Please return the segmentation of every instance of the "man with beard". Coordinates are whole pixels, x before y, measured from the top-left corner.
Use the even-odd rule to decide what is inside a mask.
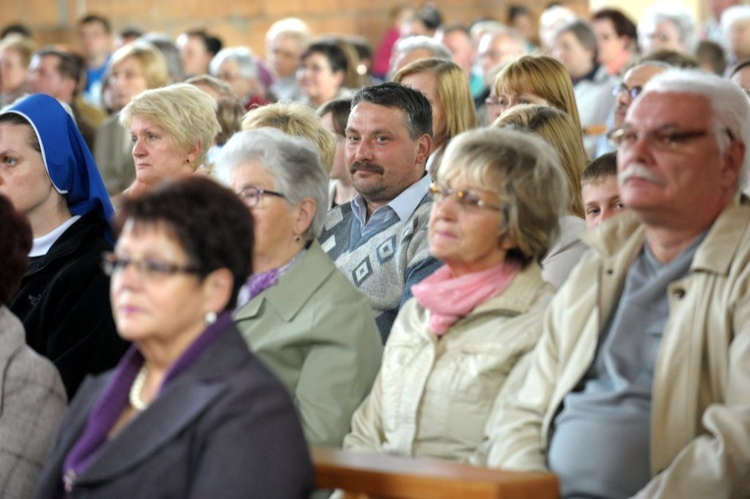
[[[427,194],[430,179],[425,170],[425,163],[432,146],[432,115],[429,101],[419,92],[396,82],[362,88],[354,96],[346,130],[345,161],[357,194],[350,203],[333,208],[328,214],[320,240],[323,248],[343,273],[370,299],[378,327],[384,342],[400,307],[411,295],[410,287],[430,274],[439,266],[439,262],[428,254],[427,230],[431,201]]]

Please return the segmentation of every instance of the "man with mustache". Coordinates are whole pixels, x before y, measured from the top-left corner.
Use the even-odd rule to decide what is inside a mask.
[[[354,96],[346,130],[345,162],[349,169],[353,185],[358,193],[350,203],[335,207],[328,213],[324,229],[319,239],[324,250],[355,285],[370,298],[377,324],[384,343],[400,306],[411,296],[410,287],[432,273],[440,264],[428,254],[427,227],[431,202],[427,194],[430,179],[425,170],[425,163],[432,147],[432,115],[429,101],[419,92],[396,82],[361,88]]]
[[[652,78],[629,109],[622,127],[610,135],[617,145],[620,194],[629,211],[581,237],[591,247],[552,302],[525,382],[488,426],[491,440],[484,457],[490,465],[507,469],[550,470],[559,477],[562,497],[750,497],[750,484],[747,473],[750,456],[750,200],[740,193],[748,178],[748,150],[745,141],[750,134],[750,104],[742,91],[730,82],[708,74],[674,70]]]

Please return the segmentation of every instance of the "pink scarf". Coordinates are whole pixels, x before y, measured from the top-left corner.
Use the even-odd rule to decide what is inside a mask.
[[[487,270],[458,277],[454,277],[449,267],[445,265],[419,283],[411,287],[412,293],[419,303],[430,311],[429,328],[438,336],[442,336],[456,321],[465,316],[477,306],[491,298],[499,295],[504,292],[520,269],[520,265],[513,262],[504,262]]]

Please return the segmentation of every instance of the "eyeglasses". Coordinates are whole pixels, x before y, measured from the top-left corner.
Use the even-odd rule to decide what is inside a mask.
[[[633,100],[642,92],[643,88],[642,86],[636,86],[631,88],[627,87],[624,83],[619,83],[612,88],[612,95],[617,96],[623,93],[627,93]]]
[[[199,274],[202,272],[197,267],[188,265],[180,265],[148,259],[140,260],[118,257],[114,252],[104,252],[102,255],[102,269],[106,275],[111,276],[117,273],[125,270],[128,266],[133,265],[141,277],[150,280],[157,280],[169,276],[182,273],[187,274]]]
[[[283,199],[286,199],[285,195],[281,193],[253,186],[249,186],[237,192],[237,194],[245,203],[249,207],[253,207],[257,205],[262,195],[270,195],[279,197]]]
[[[489,97],[484,101],[487,106],[496,106],[501,105],[501,102],[497,98]]]
[[[649,131],[639,131],[627,128],[619,128],[608,133],[607,137],[611,144],[617,148],[627,148],[632,147],[635,142],[643,138],[649,141],[654,148],[660,150],[672,150],[685,143],[691,140],[703,137],[709,134],[710,130],[692,130],[680,131],[669,128]],[[726,130],[731,140],[733,135],[727,130]]]
[[[467,209],[485,208],[495,211],[502,212],[502,207],[490,204],[481,199],[475,192],[469,191],[457,191],[451,188],[432,183],[429,188],[429,193],[433,200],[439,204],[443,203],[446,199],[452,195],[456,195],[458,203],[462,208]]]

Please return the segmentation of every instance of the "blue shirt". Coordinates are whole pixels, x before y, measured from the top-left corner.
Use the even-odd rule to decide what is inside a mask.
[[[361,234],[364,235],[381,230],[393,217],[397,217],[401,221],[407,220],[414,212],[427,191],[431,181],[430,175],[424,175],[421,179],[413,184],[403,191],[395,198],[385,205],[380,207],[373,212],[369,219],[367,217],[367,208],[365,200],[359,193],[350,201],[351,205],[352,211],[360,226]]]

